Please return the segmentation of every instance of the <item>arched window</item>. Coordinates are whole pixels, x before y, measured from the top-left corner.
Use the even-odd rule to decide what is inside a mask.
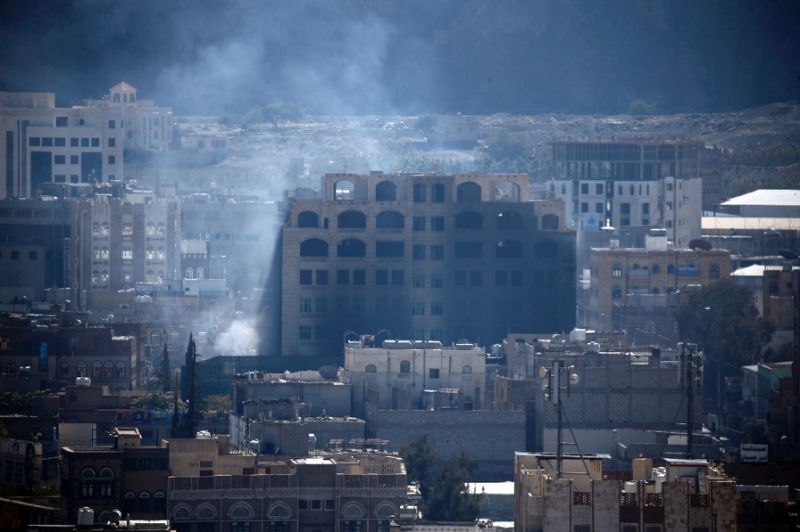
[[[400,213],[396,211],[385,211],[378,214],[376,221],[376,227],[379,229],[400,229],[404,228],[404,216]]]
[[[114,103],[120,103],[121,99],[120,98],[120,94],[118,93],[114,93],[112,98]]]
[[[388,501],[383,501],[385,502],[380,503],[375,510],[375,515],[381,520],[389,520],[390,518],[399,516],[398,510],[396,506]]]
[[[456,229],[483,229],[483,216],[477,212],[471,211],[466,211],[457,214],[455,218],[455,225]]]
[[[285,520],[291,518],[292,514],[290,507],[286,504],[281,502],[277,502],[272,504],[267,511],[267,517],[271,520]]]
[[[114,471],[110,468],[106,467],[106,468],[101,469],[99,473],[99,478],[104,479],[113,479],[114,477]]]
[[[554,214],[547,214],[542,217],[542,230],[559,230],[559,217]]]
[[[457,188],[457,202],[481,202],[481,187],[477,183],[471,182],[463,182]]]
[[[194,277],[193,267],[187,267],[185,277],[187,279],[193,279]]]
[[[198,520],[211,520],[215,518],[217,513],[215,508],[210,504],[205,503],[199,506],[196,512]]]
[[[667,273],[670,274],[674,274],[675,272],[675,268],[673,264],[669,264],[667,267]]]
[[[103,376],[105,379],[109,379],[113,377],[113,370],[114,366],[113,362],[109,361],[104,362],[103,371]]]
[[[496,217],[496,224],[498,229],[507,230],[523,229],[524,224],[522,215],[517,212],[510,211],[512,212],[500,212]]]
[[[242,521],[250,519],[253,517],[254,513],[250,505],[246,503],[240,502],[232,507],[229,512],[229,515],[232,520]]]
[[[126,376],[126,363],[121,361],[116,363],[115,372],[115,377],[120,378],[122,378]]]
[[[375,192],[375,197],[376,201],[396,201],[396,186],[393,182],[389,181],[382,181],[376,185]]]
[[[400,373],[403,374],[409,374],[411,369],[411,366],[409,361],[405,360],[400,362]]]
[[[557,245],[554,241],[548,240],[542,240],[536,243],[534,251],[537,258],[556,258],[558,255],[558,249]]]
[[[365,257],[366,253],[366,245],[362,240],[356,239],[344,239],[337,247],[337,257]]]
[[[328,244],[324,241],[320,239],[308,239],[300,243],[300,257],[328,257]]]
[[[204,279],[204,271],[202,267],[198,267],[196,272],[197,278],[198,279]]]
[[[90,467],[85,467],[87,468],[82,469],[80,473],[80,478],[86,480],[91,479],[95,479],[96,477],[96,473],[94,469]]]
[[[179,504],[173,508],[172,515],[174,520],[187,520],[191,519],[192,515],[191,509],[188,505],[184,504]]]
[[[523,255],[523,247],[521,242],[516,240],[504,240],[497,243],[495,253],[496,258],[521,258]]]
[[[341,511],[341,515],[343,519],[348,520],[359,520],[364,518],[365,512],[363,506],[355,501],[351,501],[344,505]]]
[[[100,378],[102,375],[102,364],[98,361],[92,363],[92,378]]]
[[[59,363],[59,376],[62,377],[68,377],[69,375],[69,371],[70,367],[69,365],[69,361],[65,359],[62,359]]]
[[[365,368],[365,372],[368,373],[376,373],[377,371],[376,366],[373,364],[368,364]]]
[[[319,218],[318,214],[312,211],[304,211],[299,213],[297,217],[297,227],[302,228],[317,228],[319,225]]]
[[[339,229],[348,228],[366,228],[366,216],[361,212],[353,210],[348,210],[339,214],[337,218],[337,225]]]
[[[87,367],[85,362],[79,361],[76,365],[76,376],[80,376],[85,377],[87,376]]]
[[[352,181],[345,180],[334,183],[334,200],[351,200],[355,199],[355,187]]]
[[[493,201],[511,201],[516,202],[520,200],[520,187],[515,183],[508,181],[493,184]]]
[[[472,369],[470,365],[464,365],[462,369],[462,373],[465,374],[470,374],[472,373]]]

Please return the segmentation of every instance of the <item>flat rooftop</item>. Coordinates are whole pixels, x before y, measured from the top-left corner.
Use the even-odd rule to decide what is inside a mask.
[[[790,189],[760,189],[749,193],[729,199],[720,205],[726,206],[800,206],[800,190]]]

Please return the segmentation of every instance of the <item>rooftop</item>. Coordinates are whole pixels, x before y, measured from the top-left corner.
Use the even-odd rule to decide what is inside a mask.
[[[760,189],[749,193],[729,199],[720,205],[727,206],[756,205],[763,206],[800,206],[800,190],[788,189]]]
[[[753,230],[766,231],[789,230],[800,231],[800,218],[778,217],[751,217],[729,216],[703,216],[701,220],[701,227],[703,231],[712,230]]]

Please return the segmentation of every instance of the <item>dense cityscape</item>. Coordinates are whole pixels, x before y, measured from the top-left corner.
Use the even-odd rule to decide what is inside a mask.
[[[33,532],[125,529],[186,532],[633,532],[790,531],[800,527],[800,88],[774,84],[745,99],[721,90],[718,103],[687,93],[602,101],[590,115],[584,95],[565,94],[564,107],[542,102],[475,86],[476,96],[452,93],[469,113],[430,99],[399,106],[400,78],[363,85],[365,108],[356,103],[358,90],[335,76],[322,104],[319,85],[276,84],[261,101],[240,86],[244,63],[230,64],[230,91],[242,90],[243,109],[210,81],[205,93],[175,87],[205,67],[213,79],[230,50],[204,41],[200,62],[155,77],[134,60],[126,82],[103,60],[84,84],[62,82],[53,63],[24,64],[6,49],[0,59],[0,149],[0,528]],[[358,76],[370,74],[367,39],[405,67],[407,59],[390,53],[397,28],[410,29],[400,7],[341,4],[350,36],[322,32],[319,44],[349,51]],[[79,18],[86,5],[33,3],[37,9],[3,6],[14,53],[41,59],[39,46],[23,42],[37,13]],[[571,25],[552,13],[469,1],[461,7],[496,23],[519,11],[526,33],[534,17]],[[295,13],[282,7],[267,26],[267,48],[283,42],[273,24]],[[132,7],[103,30],[110,34],[143,16]],[[231,8],[236,15],[267,16],[246,1]],[[235,58],[250,57],[246,51],[262,41],[235,41]],[[784,5],[751,16],[770,21],[790,9]],[[788,63],[797,36],[782,41]],[[765,38],[750,32],[742,39],[754,46]],[[408,45],[425,57],[417,34]],[[218,8],[197,6],[204,20]],[[440,24],[441,5],[429,13]],[[206,107],[197,94],[214,95]]]

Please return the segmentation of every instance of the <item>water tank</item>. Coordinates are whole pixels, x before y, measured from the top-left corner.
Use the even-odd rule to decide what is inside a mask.
[[[587,352],[590,353],[598,354],[600,351],[600,346],[598,342],[592,341],[587,344],[586,349]]]
[[[76,377],[75,384],[77,386],[87,387],[91,385],[91,378],[83,376]]]
[[[586,329],[580,328],[575,328],[570,332],[569,337],[570,341],[575,342],[584,342],[586,339]]]
[[[77,526],[88,525],[94,525],[94,510],[89,507],[83,507],[78,510],[77,521]]]

